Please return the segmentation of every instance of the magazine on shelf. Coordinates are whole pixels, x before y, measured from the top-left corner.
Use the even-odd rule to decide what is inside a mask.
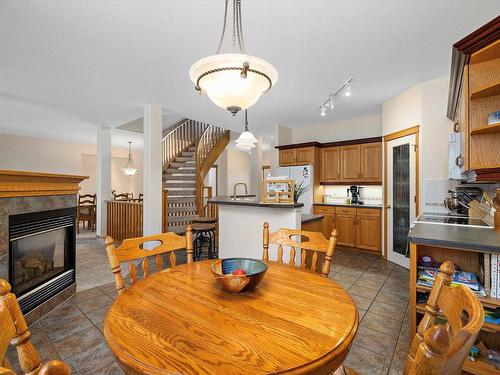
[[[452,285],[463,285],[468,287],[474,291],[480,291],[480,284],[475,274],[471,272],[461,271],[456,271],[453,276]],[[439,268],[435,267],[419,266],[418,269],[418,280],[428,281],[432,285],[436,277],[439,272]]]

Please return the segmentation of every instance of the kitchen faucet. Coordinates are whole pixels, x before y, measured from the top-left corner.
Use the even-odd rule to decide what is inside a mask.
[[[233,194],[232,198],[235,199],[236,199],[237,195],[236,197],[236,190],[238,185],[243,185],[245,189],[245,195],[248,195],[248,191],[246,183],[241,182],[239,183],[235,183],[233,189]]]

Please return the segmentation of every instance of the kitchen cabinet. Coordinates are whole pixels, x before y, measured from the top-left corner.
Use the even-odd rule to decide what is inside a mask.
[[[369,143],[360,145],[360,177],[362,182],[382,182],[382,144],[378,142],[376,143]]]
[[[280,149],[279,152],[280,166],[293,166],[313,164],[315,163],[316,159],[317,148],[313,146],[309,147],[302,147],[294,148]]]
[[[498,43],[498,29],[500,24],[497,18],[482,27],[453,45],[450,75],[450,82],[447,115],[455,124],[455,131],[463,134],[462,152],[457,164],[465,171],[474,171],[474,173],[468,173],[468,179],[477,182],[500,182],[500,154],[497,149],[500,142],[500,124],[491,114],[497,112],[500,107],[500,43]],[[450,167],[455,169],[455,165]]]
[[[321,232],[324,234],[325,238],[329,239],[332,231],[335,227],[335,206],[328,206],[314,205],[314,214],[319,215],[323,215],[322,228]]]
[[[286,149],[284,150],[280,150],[279,152],[280,166],[291,166],[295,165],[296,154],[296,150],[294,149]]]
[[[337,244],[340,245],[350,247],[356,247],[356,208],[344,207],[337,207],[336,223],[337,235]]]
[[[350,145],[348,146],[341,146],[341,182],[361,182],[360,157],[360,145]]]
[[[321,149],[321,173],[320,182],[340,182],[341,178],[341,151],[340,147],[327,147]]]
[[[314,205],[314,213],[320,215],[324,215],[322,232],[328,239],[333,228],[337,228],[337,244],[341,246],[349,247],[367,250],[380,253],[381,249],[381,209],[377,208],[349,207],[328,205],[330,206]]]
[[[356,226],[357,224],[356,232],[357,248],[376,251],[380,251],[381,247],[381,209],[363,209],[357,208],[356,219]]]

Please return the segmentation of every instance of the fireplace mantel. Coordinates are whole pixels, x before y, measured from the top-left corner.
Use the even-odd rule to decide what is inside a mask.
[[[0,170],[0,198],[19,197],[47,196],[52,195],[74,195],[78,194],[80,182],[89,177],[87,176],[45,173],[4,170]]]

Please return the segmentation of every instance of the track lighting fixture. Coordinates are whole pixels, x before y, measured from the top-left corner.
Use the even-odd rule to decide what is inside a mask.
[[[332,110],[333,110],[335,106],[334,104],[334,100],[339,94],[343,92],[346,97],[350,97],[351,95],[351,83],[353,80],[352,76],[334,92],[332,92],[329,96],[320,106],[320,112],[321,116],[326,116],[326,111],[328,108]]]

